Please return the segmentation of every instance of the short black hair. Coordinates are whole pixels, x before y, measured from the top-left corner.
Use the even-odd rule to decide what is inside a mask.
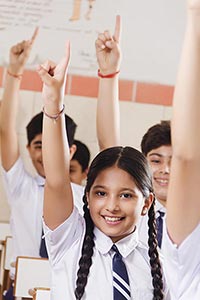
[[[162,146],[167,145],[171,146],[171,125],[169,120],[162,120],[160,123],[156,124],[148,129],[148,130],[143,137],[141,143],[141,147],[142,153],[146,156],[152,150]]]
[[[27,136],[28,142],[28,147],[33,139],[34,139],[36,135],[41,134],[42,134],[43,122],[43,112],[40,112],[32,118],[26,127]],[[74,142],[74,137],[77,125],[76,124],[73,120],[72,118],[65,114],[65,117],[66,131],[68,139],[69,147],[71,147]]]
[[[75,144],[77,148],[75,154],[73,155],[72,160],[77,160],[81,166],[82,170],[83,173],[88,167],[90,159],[90,152],[88,148],[85,144],[78,140],[74,140],[74,144]]]

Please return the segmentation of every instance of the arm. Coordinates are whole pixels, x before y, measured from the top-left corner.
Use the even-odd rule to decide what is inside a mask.
[[[16,128],[16,122],[18,110],[18,102],[21,79],[24,69],[26,63],[29,57],[33,43],[38,33],[38,29],[36,29],[33,36],[30,40],[24,41],[14,46],[10,49],[9,64],[7,71],[2,102],[1,109],[0,124],[1,146],[1,153],[2,165],[5,170],[8,171],[16,161],[19,156],[19,148],[17,135]]]
[[[199,194],[200,172],[200,141],[198,132],[200,127],[200,83],[199,85],[200,76],[200,0],[195,1],[191,0],[188,3],[188,18],[187,25],[183,47],[182,54],[174,97],[172,127],[172,138],[173,154],[171,170],[169,190],[167,202],[167,226],[170,237],[178,245],[189,235],[200,222],[200,207]]]
[[[44,218],[45,222],[49,228],[54,229],[67,219],[73,210],[73,201],[69,174],[70,156],[68,143],[66,134],[65,125],[64,114],[61,114],[55,122],[44,114],[42,146],[43,155],[43,159],[46,178],[44,197]],[[67,70],[70,54],[70,49],[68,43],[65,56],[56,66],[53,62],[48,61],[39,67],[38,72],[43,82],[43,90],[42,94],[44,103],[44,110],[49,115],[54,115],[61,111],[63,107],[63,102]]]
[[[97,106],[97,134],[100,150],[113,146],[120,145],[120,118],[119,111],[118,78],[118,74],[111,78],[100,78],[99,87],[98,99]],[[96,54],[98,62],[100,72],[104,75],[115,73],[117,71],[119,71],[121,58],[121,53],[119,45],[120,33],[121,30],[120,25],[120,18],[118,15],[116,18],[115,32],[113,36],[107,31],[104,31],[104,33],[99,34],[98,38],[96,41]]]

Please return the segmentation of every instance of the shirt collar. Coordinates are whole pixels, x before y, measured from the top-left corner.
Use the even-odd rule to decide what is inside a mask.
[[[156,212],[160,211],[166,213],[166,209],[157,199],[155,202],[155,210]]]
[[[138,235],[138,230],[136,229],[133,233],[122,239],[116,243],[115,243],[120,253],[124,258],[128,256],[137,246],[139,242]],[[96,247],[98,251],[102,254],[107,254],[110,250],[113,244],[113,243],[110,237],[107,236],[101,231],[96,227],[94,229],[95,241]]]

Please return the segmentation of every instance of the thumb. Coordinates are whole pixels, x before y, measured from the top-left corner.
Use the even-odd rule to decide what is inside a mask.
[[[105,42],[106,47],[110,49],[111,50],[116,46],[116,42],[112,40],[109,40]]]
[[[40,64],[37,68],[37,71],[40,77],[44,84],[49,85],[53,84],[52,83],[53,78],[52,77],[45,68],[41,65]]]

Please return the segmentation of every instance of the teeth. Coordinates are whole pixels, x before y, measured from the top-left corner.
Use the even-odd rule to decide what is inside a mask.
[[[168,180],[161,179],[157,179],[158,182],[166,184],[167,182],[168,184]]]
[[[121,218],[119,217],[111,217],[105,216],[105,220],[107,221],[114,222],[121,220]]]

